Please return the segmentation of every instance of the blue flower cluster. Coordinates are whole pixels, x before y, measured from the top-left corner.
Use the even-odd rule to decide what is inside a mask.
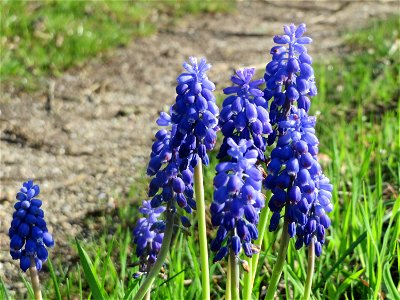
[[[315,117],[308,117],[305,110],[292,107],[288,120],[279,122],[278,129],[285,133],[278,138],[276,147],[271,153],[271,160],[267,167],[268,175],[265,181],[266,187],[272,191],[273,195],[268,203],[273,214],[271,218],[269,229],[273,231],[277,229],[281,215],[282,208],[286,207],[285,217],[289,223],[288,232],[291,237],[297,235],[296,248],[300,249],[304,244],[308,245],[313,235],[317,237],[316,250],[317,257],[321,254],[321,246],[324,242],[325,230],[330,225],[329,217],[325,214],[332,211],[333,207],[330,201],[331,197],[332,186],[329,181],[322,173],[321,168],[317,160],[318,148],[318,140],[315,134]]]
[[[315,254],[320,257],[325,239],[325,230],[330,226],[330,219],[326,214],[332,211],[333,207],[330,201],[332,196],[332,186],[323,174],[317,157],[319,141],[315,135],[315,128],[316,118],[307,114],[310,107],[310,99],[306,96],[313,96],[317,93],[314,80],[313,70],[311,66],[312,60],[303,44],[311,44],[311,38],[302,36],[305,31],[305,25],[301,24],[297,29],[293,24],[285,27],[285,35],[275,36],[274,41],[279,44],[289,44],[288,48],[281,46],[274,46],[271,51],[273,60],[267,65],[265,77],[267,84],[265,92],[266,101],[274,97],[270,109],[271,122],[274,126],[274,134],[270,135],[269,143],[273,144],[277,137],[276,145],[271,154],[271,159],[267,167],[268,175],[265,181],[266,188],[271,190],[273,194],[268,205],[273,213],[268,230],[273,231],[277,229],[280,221],[282,210],[285,206],[284,218],[288,221],[288,232],[291,237],[297,236],[296,246],[298,250],[304,245],[308,246],[311,240],[315,237]]]
[[[148,219],[156,213],[158,217],[161,212],[165,210],[162,204],[169,204],[170,209],[175,212],[179,209],[183,209],[180,219],[182,226],[187,227],[191,225],[189,219],[182,214],[185,212],[191,214],[196,207],[193,184],[194,169],[200,160],[206,165],[210,162],[206,151],[213,149],[216,142],[217,118],[219,111],[215,103],[215,98],[212,92],[216,86],[206,77],[206,72],[211,67],[203,57],[198,65],[197,58],[190,57],[191,64],[185,62],[183,65],[187,72],[180,75],[177,79],[178,85],[176,89],[177,93],[176,102],[171,106],[170,114],[162,112],[156,123],[161,126],[168,126],[170,129],[161,129],[156,133],[147,170],[147,175],[154,177],[150,180],[148,195],[152,199],[146,202],[146,210],[147,218],[141,220],[134,232],[137,254],[140,258],[141,270],[143,272],[154,263],[160,247],[150,247],[153,251],[147,250],[157,237],[156,246],[161,245],[165,224],[163,220],[152,222]],[[154,239],[148,237],[145,245],[143,237],[153,235]],[[150,213],[151,208],[154,212]]]
[[[15,210],[9,231],[10,243],[10,253],[13,259],[20,259],[20,267],[24,272],[31,266],[31,258],[34,259],[37,270],[41,270],[43,263],[48,259],[48,252],[46,247],[54,247],[54,240],[50,233],[48,232],[47,225],[44,219],[44,211],[41,209],[42,201],[36,198],[40,193],[40,189],[38,185],[34,185],[32,180],[29,181],[24,182],[22,187],[16,196],[17,201],[14,206]]]
[[[292,104],[297,101],[298,108],[301,108],[308,112],[310,107],[310,97],[317,95],[317,89],[315,83],[314,72],[312,66],[312,58],[308,54],[305,45],[312,43],[312,38],[303,35],[306,30],[306,24],[301,24],[297,27],[292,24],[288,26],[284,26],[285,35],[279,35],[274,37],[274,42],[278,45],[271,48],[272,61],[267,64],[264,78],[266,82],[266,87],[264,91],[264,97],[267,102],[272,98],[274,98],[270,105],[270,114],[271,124],[274,125],[286,119]],[[272,145],[278,133],[275,129],[274,133],[269,136],[268,144]]]
[[[185,170],[190,163],[193,168],[198,164],[198,156],[206,166],[210,161],[206,152],[214,148],[216,141],[216,132],[218,129],[218,122],[217,118],[219,110],[215,102],[215,98],[212,92],[215,90],[215,84],[208,79],[206,73],[212,66],[206,63],[206,59],[202,58],[199,64],[194,56],[189,58],[190,63],[185,62],[183,66],[187,71],[187,73],[182,73],[177,79],[178,84],[176,88],[177,95],[175,104],[171,108],[171,116],[163,112],[158,122],[159,125],[166,126],[170,124],[175,125],[177,129],[171,140],[172,148],[179,148],[179,156],[181,160],[181,170]]]
[[[172,130],[161,129],[155,134],[156,139],[152,147],[151,158],[147,170],[147,174],[154,177],[150,182],[149,187],[148,196],[152,198],[150,203],[153,208],[159,207],[163,202],[168,203],[170,200],[175,199],[178,206],[184,209],[187,213],[191,213],[192,209],[196,209],[196,203],[193,198],[194,194],[193,185],[193,169],[191,165],[186,166],[186,169],[181,171],[180,169],[182,162],[179,156],[179,148],[174,150],[171,146],[171,137],[177,132],[177,126],[172,126]]]
[[[134,243],[137,245],[136,250],[136,254],[139,258],[139,273],[134,275],[138,276],[148,271],[151,266],[155,263],[157,255],[160,250],[164,234],[165,224],[163,221],[158,219],[162,213],[167,209],[164,205],[153,209],[149,201],[144,200],[142,206],[139,210],[139,212],[146,216],[139,219],[133,231],[134,237]]]
[[[263,92],[257,87],[264,83],[263,79],[251,81],[255,72],[255,68],[244,68],[243,70],[239,70],[231,77],[231,81],[234,85],[224,89],[224,94],[230,95],[223,101],[223,106],[219,118],[219,126],[224,136],[224,139],[217,158],[224,158],[227,154],[229,147],[227,140],[231,137],[237,143],[242,139],[249,140],[253,140],[254,147],[258,152],[258,156],[260,160],[264,161],[264,153],[266,149],[266,138],[262,135],[270,134],[272,130],[267,110],[268,108],[268,103],[263,97]]]
[[[258,233],[257,226],[259,219],[260,210],[264,207],[265,201],[264,197],[261,191],[263,177],[262,173],[256,166],[258,152],[253,146],[253,142],[248,140],[240,140],[238,144],[231,138],[227,138],[227,142],[230,148],[227,152],[233,161],[219,163],[216,167],[217,174],[214,179],[214,200],[210,208],[213,226],[219,227],[216,236],[211,245],[211,250],[217,252],[214,258],[214,262],[221,260],[227,255],[230,248],[237,257],[243,247],[245,255],[250,257],[258,250],[253,246],[252,241],[258,239]]]

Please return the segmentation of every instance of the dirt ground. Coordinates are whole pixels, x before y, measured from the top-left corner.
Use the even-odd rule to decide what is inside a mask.
[[[94,211],[105,211],[113,209],[137,179],[144,176],[143,166],[147,164],[153,134],[156,130],[155,121],[159,112],[166,109],[175,99],[175,79],[182,70],[181,63],[192,55],[206,57],[213,67],[208,76],[220,90],[227,84],[233,69],[248,66],[262,68],[267,63],[273,35],[281,33],[283,24],[305,22],[314,41],[308,52],[314,57],[322,58],[341,51],[342,40],[338,37],[365,25],[375,18],[381,18],[399,11],[399,1],[314,1],[268,1],[260,2],[240,1],[236,12],[225,15],[220,14],[196,16],[188,16],[150,37],[135,40],[126,47],[113,50],[101,58],[94,58],[82,67],[70,70],[57,79],[48,79],[40,90],[32,94],[8,89],[1,94],[0,103],[1,162],[0,167],[1,192],[0,201],[0,275],[8,285],[16,274],[16,264],[9,255],[9,239],[7,235],[16,191],[24,180],[32,177],[41,186],[46,218],[57,243],[51,256],[62,254],[66,261],[73,255],[72,251],[62,246],[84,229],[81,221]]]

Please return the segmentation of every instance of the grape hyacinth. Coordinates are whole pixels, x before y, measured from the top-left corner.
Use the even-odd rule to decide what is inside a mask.
[[[31,259],[33,259],[39,272],[42,268],[42,264],[47,260],[48,256],[47,247],[54,247],[54,241],[52,235],[48,232],[47,225],[44,219],[44,211],[40,208],[42,205],[42,201],[36,197],[40,194],[40,189],[38,185],[34,185],[32,180],[24,182],[22,187],[16,196],[17,201],[14,206],[15,210],[9,231],[10,243],[10,254],[14,260],[20,259],[20,268],[25,272],[31,265]]]
[[[258,151],[255,149],[252,141],[242,139],[237,144],[232,138],[228,138],[227,142],[230,148],[226,153],[232,158],[232,162],[221,162],[216,167],[217,174],[214,179],[214,200],[210,208],[213,226],[219,227],[216,236],[211,245],[211,250],[217,252],[214,258],[214,262],[218,261],[224,258],[228,253],[229,248],[233,251],[234,255],[238,257],[242,247],[246,256],[250,257],[259,250],[253,246],[252,242],[258,238],[257,226],[259,218],[259,212],[264,206],[265,199],[261,191],[263,177],[261,172],[256,166]]]
[[[288,233],[290,237],[298,236],[295,245],[298,250],[304,245],[308,246],[312,239],[316,237],[315,248],[315,254],[320,257],[325,239],[325,230],[330,226],[330,219],[326,214],[332,211],[333,207],[330,201],[333,188],[328,179],[323,174],[317,157],[319,141],[315,135],[315,128],[316,118],[307,114],[310,107],[310,100],[308,96],[313,96],[317,94],[313,70],[311,66],[312,61],[304,45],[312,42],[311,38],[302,36],[306,29],[305,23],[297,27],[293,25],[284,27],[285,35],[275,36],[274,41],[280,46],[275,46],[271,49],[272,61],[266,67],[265,79],[267,83],[267,87],[264,93],[266,101],[274,98],[271,104],[270,111],[271,122],[274,126],[274,133],[268,143],[272,144],[277,137],[276,145],[271,154],[271,159],[267,167],[268,175],[265,181],[266,188],[271,190],[273,195],[268,204],[273,214],[270,221],[269,230],[274,232],[278,227],[283,207],[286,207],[284,217],[288,224]],[[285,44],[289,44],[288,48],[282,45]]]
[[[180,168],[182,161],[179,156],[179,148],[171,148],[171,137],[173,137],[177,130],[177,126],[172,126],[172,130],[161,129],[155,134],[156,139],[152,147],[151,158],[147,170],[147,174],[150,176],[154,176],[149,185],[148,197],[152,197],[150,204],[153,208],[159,207],[163,203],[167,203],[169,200],[174,199],[179,207],[183,208],[187,213],[191,213],[192,209],[196,209],[196,203],[193,198],[194,194],[193,185],[193,169],[191,165],[186,166],[186,169],[180,171]]]
[[[266,137],[262,136],[272,133],[272,129],[267,111],[268,107],[268,103],[263,97],[263,92],[257,87],[264,83],[263,79],[251,81],[255,72],[255,68],[245,68],[242,70],[237,70],[235,74],[231,77],[231,81],[234,85],[224,89],[224,94],[230,95],[223,101],[223,106],[219,118],[219,125],[224,136],[224,139],[217,158],[224,158],[227,154],[229,147],[227,140],[231,138],[237,143],[242,139],[249,140],[253,140],[253,146],[258,152],[258,158],[264,162],[264,153],[266,149]]]
[[[267,169],[268,175],[265,181],[266,187],[272,191],[273,195],[268,203],[273,214],[271,218],[269,229],[273,231],[277,229],[281,215],[282,208],[286,207],[285,217],[288,221],[288,232],[291,238],[297,235],[296,248],[300,249],[304,244],[308,246],[312,237],[316,236],[315,252],[318,257],[321,253],[321,246],[324,242],[325,230],[330,226],[330,220],[326,214],[332,211],[333,207],[330,202],[332,187],[328,179],[322,173],[320,165],[317,160],[318,146],[318,140],[315,135],[315,117],[309,117],[304,110],[293,107],[288,121],[280,121],[278,128],[285,134],[278,138],[277,146],[271,153],[271,160]]]
[[[165,223],[157,218],[166,210],[166,206],[160,206],[156,208],[152,208],[149,201],[144,200],[142,207],[139,208],[139,212],[146,216],[139,219],[133,232],[134,236],[134,243],[137,245],[136,250],[136,254],[139,258],[139,272],[134,275],[136,277],[140,276],[142,273],[146,273],[156,260],[157,254],[159,253],[164,235]]]
[[[213,149],[216,142],[217,118],[219,111],[215,103],[215,98],[212,92],[216,87],[207,77],[206,72],[211,67],[203,57],[198,64],[196,57],[189,57],[190,64],[186,62],[182,66],[188,71],[177,78],[176,101],[170,108],[170,114],[162,112],[156,123],[160,126],[165,126],[169,129],[161,129],[156,133],[147,170],[147,174],[152,177],[149,186],[148,196],[152,199],[145,201],[141,212],[147,214],[147,218],[141,218],[134,231],[134,241],[137,245],[136,252],[140,259],[140,270],[139,274],[148,272],[155,262],[160,251],[160,246],[166,236],[167,227],[173,227],[176,218],[180,215],[180,221],[183,227],[191,227],[190,219],[183,215],[197,209],[197,205],[194,199],[194,178],[195,168],[200,161],[206,165],[210,162],[206,151]],[[163,211],[173,215],[171,225],[158,218]],[[147,283],[143,290],[148,288]],[[149,219],[153,218],[154,222]]]
[[[199,64],[196,57],[189,57],[190,63],[184,62],[183,66],[187,71],[187,73],[183,73],[177,78],[176,97],[176,102],[171,108],[171,115],[162,112],[160,118],[157,122],[160,126],[167,126],[171,124],[177,127],[175,132],[171,139],[172,148],[176,149],[179,148],[179,156],[181,160],[180,166],[180,170],[186,170],[189,163],[193,169],[198,162],[199,157],[205,165],[208,165],[209,159],[206,152],[214,148],[216,141],[216,132],[219,128],[217,118],[219,110],[215,102],[215,98],[212,92],[215,90],[215,84],[208,79],[206,73],[212,66],[207,63],[205,58],[201,58]]]
[[[179,166],[181,161],[179,157],[178,150],[171,148],[171,137],[176,131],[176,126],[172,126],[172,130],[161,129],[155,135],[156,139],[153,144],[149,163],[147,169],[147,174],[153,177],[149,184],[148,196],[152,199],[143,201],[143,205],[139,211],[147,217],[139,220],[133,232],[136,249],[136,253],[139,258],[139,272],[134,275],[137,276],[147,272],[154,264],[160,249],[163,240],[166,223],[159,217],[165,212],[167,208],[164,204],[168,205],[170,210],[176,213],[178,208],[182,208],[185,212],[190,213],[196,208],[196,203],[194,199],[193,178],[193,168],[189,165],[186,170],[179,172]],[[190,222],[185,216],[181,216],[181,224],[186,227],[190,226]]]
[[[286,120],[291,107],[296,101],[298,107],[308,112],[311,104],[309,97],[315,96],[317,92],[312,64],[312,58],[307,52],[305,45],[312,43],[312,38],[303,35],[306,30],[306,24],[301,24],[297,27],[292,24],[288,26],[284,26],[285,35],[278,35],[274,37],[273,41],[279,45],[271,48],[272,61],[267,64],[264,78],[266,82],[266,87],[264,91],[264,97],[267,102],[274,98],[270,105],[270,117],[272,125],[276,125],[281,121]],[[268,145],[272,145],[278,133],[275,127],[274,133],[269,136]],[[283,45],[288,44],[288,46]]]

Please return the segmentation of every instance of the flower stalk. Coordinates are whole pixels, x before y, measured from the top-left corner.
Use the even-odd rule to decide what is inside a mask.
[[[203,179],[202,164],[200,160],[194,169],[194,185],[196,198],[197,210],[197,216],[199,236],[200,255],[200,259],[202,278],[202,299],[206,300],[210,299],[210,282],[209,275],[207,239],[205,207],[204,192]]]
[[[267,291],[265,299],[269,300],[273,299],[280,279],[286,258],[287,250],[290,237],[288,233],[288,220],[285,218],[281,240],[280,248],[279,251],[278,256],[273,269],[269,285]]]
[[[253,277],[252,266],[252,258],[250,258],[246,257],[245,260],[248,264],[248,268],[247,272],[244,273],[243,282],[242,298],[248,300],[252,299],[251,298],[252,290],[253,286],[252,281]]]
[[[269,215],[270,210],[266,207],[265,207],[261,210],[260,217],[260,218],[258,226],[259,238],[254,242],[255,246],[259,248],[261,251],[262,244],[264,240],[264,237],[268,221]],[[260,255],[260,251],[253,256],[251,261],[252,277],[251,286],[253,286],[258,266],[259,257]],[[271,195],[271,191],[267,191],[266,194],[266,198],[268,201]]]
[[[225,300],[230,300],[232,299],[231,294],[231,266],[230,262],[228,262],[227,267],[226,288],[225,291]]]
[[[237,263],[235,254],[231,250],[229,256],[230,271],[231,297],[232,300],[238,300],[240,299],[239,292],[239,266]]]
[[[34,257],[31,256],[30,258],[30,262],[31,264],[29,269],[30,271],[30,275],[35,298],[37,300],[42,300],[42,295],[40,285],[39,277],[38,275],[38,271],[36,267],[36,263]]]
[[[315,245],[314,238],[313,238],[310,243],[308,247],[308,259],[307,276],[305,286],[303,299],[306,300],[310,299],[311,290],[314,271],[315,259]]]

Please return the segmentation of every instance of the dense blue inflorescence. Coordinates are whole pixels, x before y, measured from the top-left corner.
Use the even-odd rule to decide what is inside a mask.
[[[274,232],[278,227],[283,208],[285,207],[284,217],[288,223],[288,232],[291,237],[297,236],[295,248],[299,249],[304,245],[308,246],[311,240],[315,237],[315,254],[320,257],[325,239],[325,230],[330,226],[330,220],[327,214],[332,211],[333,207],[330,201],[332,196],[332,186],[323,174],[317,157],[319,141],[315,135],[315,118],[307,114],[310,107],[310,96],[316,95],[317,91],[315,84],[311,57],[307,54],[307,50],[304,45],[312,42],[311,38],[302,36],[306,29],[305,23],[296,28],[293,24],[284,27],[285,35],[275,36],[274,41],[280,46],[274,46],[271,51],[272,60],[266,67],[265,79],[268,85],[264,91],[264,97],[268,101],[273,97],[270,108],[271,123],[274,127],[274,133],[270,135],[269,144],[276,142],[275,148],[271,151],[271,159],[267,167],[268,175],[265,181],[266,188],[271,190],[273,194],[268,204],[273,214],[270,221],[269,230]],[[288,43],[288,47],[282,46]]]
[[[160,213],[168,208],[179,215],[182,226],[189,227],[191,222],[183,213],[191,213],[196,207],[194,196],[193,181],[194,169],[198,163],[209,164],[209,159],[206,152],[214,148],[216,141],[216,132],[218,128],[217,119],[219,111],[215,103],[215,98],[212,92],[216,87],[207,77],[206,73],[211,67],[203,57],[198,64],[197,58],[189,57],[190,64],[186,62],[183,65],[187,72],[180,75],[177,79],[178,84],[176,90],[177,94],[176,101],[171,107],[170,114],[162,112],[156,123],[161,126],[165,126],[169,129],[161,129],[156,133],[147,170],[147,174],[152,177],[149,186],[148,196],[152,199],[145,203],[147,218],[140,219],[134,231],[134,239],[137,246],[136,250],[140,260],[140,269],[142,273],[147,271],[155,261],[161,245],[165,224],[163,220],[152,222],[148,219],[155,214],[159,217]]]
[[[214,262],[219,261],[227,255],[230,248],[237,257],[242,248],[246,256],[250,257],[258,250],[253,246],[252,242],[258,238],[258,233],[257,226],[259,219],[259,212],[264,206],[265,200],[261,191],[263,175],[256,165],[258,154],[251,140],[240,140],[238,144],[231,138],[227,138],[227,144],[231,147],[226,153],[232,158],[232,162],[221,162],[216,167],[217,174],[214,179],[214,200],[210,207],[212,224],[218,228],[217,234],[211,245],[211,250],[215,252]]]
[[[17,201],[14,206],[15,210],[9,231],[10,243],[10,254],[14,260],[19,259],[21,268],[24,272],[31,266],[31,257],[35,262],[37,270],[41,270],[43,263],[48,259],[48,252],[46,247],[54,247],[54,241],[52,235],[48,232],[47,225],[44,219],[44,211],[40,208],[42,205],[42,201],[36,197],[40,194],[40,189],[38,185],[34,185],[32,180],[23,183],[22,187],[16,196]]]
[[[152,208],[150,202],[145,200],[142,206],[139,210],[139,212],[146,216],[139,219],[133,231],[134,237],[134,242],[136,245],[136,254],[139,258],[139,274],[143,272],[147,272],[149,266],[155,263],[157,255],[160,250],[164,234],[165,224],[162,220],[159,220],[160,215],[166,210],[166,206],[160,206],[156,208]]]
[[[202,58],[199,63],[195,57],[189,57],[190,64],[186,62],[182,65],[187,71],[187,73],[182,73],[177,79],[178,84],[176,88],[177,95],[175,104],[171,106],[171,116],[163,112],[157,123],[162,126],[171,124],[176,127],[176,131],[172,137],[171,142],[172,148],[179,148],[179,156],[181,160],[180,169],[185,170],[189,164],[194,168],[198,162],[199,157],[206,166],[210,161],[206,152],[214,148],[216,141],[216,136],[219,110],[215,102],[215,98],[213,94],[215,87],[214,83],[209,80],[206,73],[212,66],[206,63],[206,59]]]
[[[237,143],[242,139],[253,141],[253,146],[258,152],[258,158],[264,162],[264,153],[266,149],[266,135],[272,133],[272,128],[270,123],[268,111],[268,103],[263,97],[263,93],[258,87],[265,82],[262,78],[251,82],[255,72],[255,68],[244,68],[243,70],[239,70],[230,78],[234,85],[224,89],[224,94],[230,95],[224,100],[219,118],[219,125],[224,136],[224,139],[217,158],[223,158],[227,156],[227,152],[230,148],[227,141],[230,137]]]
[[[317,89],[315,83],[314,72],[312,66],[312,58],[308,54],[305,45],[310,44],[312,39],[303,35],[306,30],[306,24],[301,24],[297,27],[292,24],[284,27],[285,35],[274,36],[274,42],[278,45],[271,48],[272,61],[267,64],[264,78],[266,82],[266,87],[264,91],[264,97],[267,102],[273,98],[270,105],[270,114],[271,124],[275,125],[286,119],[292,105],[297,102],[298,107],[308,112],[310,107],[310,97],[317,95]],[[274,133],[269,136],[268,144],[272,145],[278,133],[275,129]]]

